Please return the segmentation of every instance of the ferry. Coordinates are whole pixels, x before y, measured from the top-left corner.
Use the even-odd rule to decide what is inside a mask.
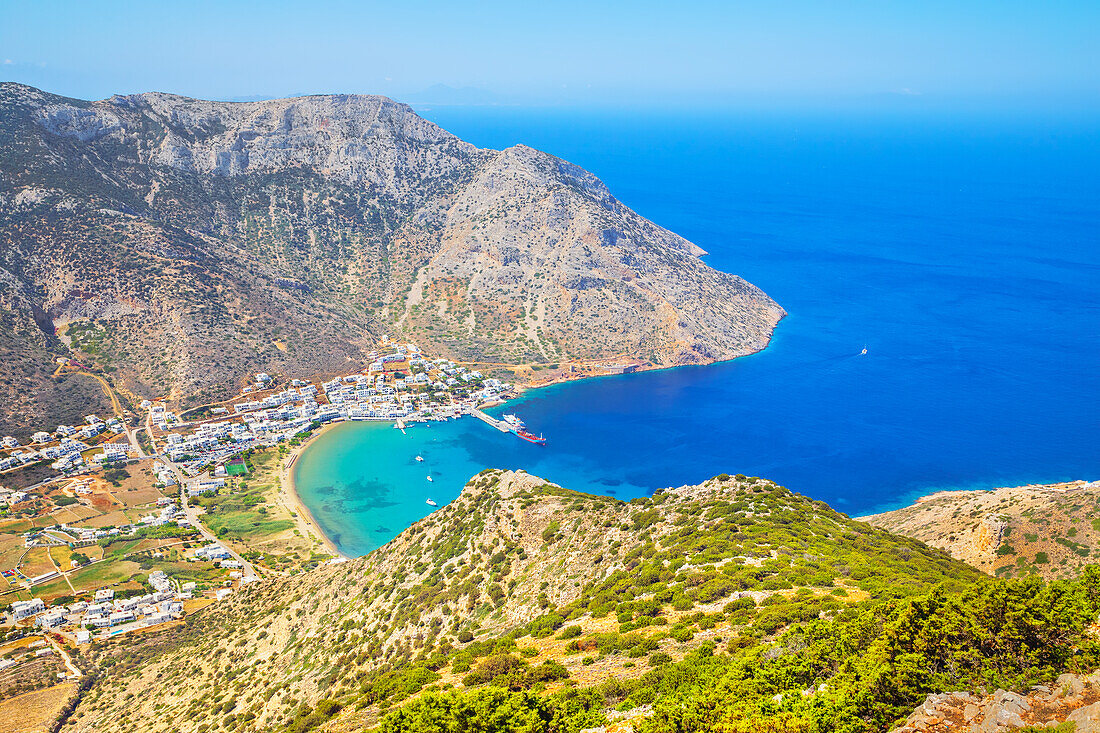
[[[504,414],[502,420],[506,427],[518,437],[524,440],[537,445],[546,445],[546,440],[542,434],[536,436],[528,431],[525,424],[515,414]]]
[[[433,499],[429,498],[426,500],[426,504],[427,504],[433,507],[437,507],[439,505]]]

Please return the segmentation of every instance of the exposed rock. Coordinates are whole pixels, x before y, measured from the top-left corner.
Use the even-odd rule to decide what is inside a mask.
[[[1066,720],[1076,723],[1075,733],[1097,733],[1100,729],[1100,702],[1096,702],[1077,709],[1067,716]]]
[[[81,356],[109,370],[122,387],[142,396],[166,396],[187,406],[222,397],[248,372],[312,374],[339,371],[362,361],[381,333],[410,336],[433,353],[488,364],[565,363],[627,358],[644,367],[712,362],[762,350],[784,310],[740,277],[714,270],[701,261],[702,249],[629,210],[592,173],[522,144],[501,151],[478,149],[416,115],[409,107],[380,96],[326,95],[248,103],[211,102],[155,92],[91,102],[61,97],[7,82],[0,89],[0,273],[17,284],[4,303],[16,325],[0,334],[3,345],[44,359],[64,350],[52,332],[55,324],[87,321],[103,333]],[[0,399],[10,404],[23,399],[26,370],[9,366]],[[27,336],[34,308],[53,318],[37,341]]]
[[[1073,481],[1056,484],[1027,486],[980,491],[945,491],[923,497],[909,507],[861,518],[873,525],[910,536],[949,552],[952,556],[991,574],[1002,576],[1036,573],[1046,578],[1070,577],[1090,561],[1090,557],[1100,545],[1100,528],[1092,526],[1097,504],[1100,500],[1100,482]]]
[[[973,733],[1002,733],[1030,726],[1050,726],[1068,720],[1076,723],[1078,733],[1100,731],[1100,672],[1086,676],[1062,674],[1053,686],[1035,686],[1026,695],[1003,690],[981,697],[968,692],[930,694],[895,733],[944,733],[963,730]]]

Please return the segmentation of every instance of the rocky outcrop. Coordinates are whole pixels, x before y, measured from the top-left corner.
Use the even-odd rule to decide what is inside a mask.
[[[478,149],[416,115],[408,106],[374,95],[326,95],[248,103],[212,102],[159,93],[118,96],[94,102],[64,98],[10,82],[0,85],[0,274],[17,282],[29,306],[50,313],[56,324],[88,319],[111,335],[81,355],[110,369],[131,392],[194,404],[218,396],[248,371],[313,373],[340,370],[361,359],[382,332],[415,337],[434,353],[489,364],[545,364],[626,358],[643,367],[712,362],[763,349],[784,310],[755,286],[703,263],[703,250],[628,209],[594,174],[523,144],[501,151]],[[38,348],[23,340],[14,348]]]
[[[1068,720],[1076,724],[1076,733],[1100,733],[1100,672],[1086,676],[1063,673],[1052,686],[1036,686],[1024,695],[1002,690],[983,696],[967,692],[952,692],[929,695],[925,700],[894,733],[1003,733],[1028,727],[1053,727]]]
[[[979,524],[975,532],[974,546],[977,552],[993,555],[1001,545],[1008,523],[1004,518],[996,515],[989,515]]]

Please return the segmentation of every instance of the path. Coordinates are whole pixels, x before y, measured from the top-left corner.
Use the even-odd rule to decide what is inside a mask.
[[[125,417],[125,411],[115,392],[107,380],[99,375],[85,371],[78,371],[73,373],[92,377],[99,381],[103,390],[109,398],[114,412],[121,422],[131,446],[142,460],[148,457],[136,438]]]
[[[165,458],[165,462],[176,475],[181,489],[180,494],[181,507],[186,517],[208,542],[216,543],[225,548],[234,559],[241,563],[243,577],[252,576],[258,576],[252,563],[245,559],[226,543],[218,539],[200,520],[200,514],[197,508],[189,504],[189,498],[186,487],[186,478],[182,472],[175,463]]]
[[[69,671],[71,677],[75,678],[79,678],[83,676],[83,672],[77,667],[68,653],[51,635],[47,634],[44,638],[48,641],[63,660],[66,667]]]

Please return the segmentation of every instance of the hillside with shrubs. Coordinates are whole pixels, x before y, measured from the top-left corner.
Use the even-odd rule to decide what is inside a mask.
[[[1100,573],[1091,567],[1073,581],[996,580],[918,541],[877,529],[763,479],[726,475],[628,502],[570,491],[523,472],[488,470],[471,479],[458,499],[363,558],[256,584],[136,648],[101,645],[90,652],[98,676],[62,730],[223,732],[228,731],[489,731],[572,732],[593,728],[644,733],[699,731],[888,731],[931,693],[946,690],[1022,689],[1100,665],[1100,649],[1091,631],[1100,607]]]

